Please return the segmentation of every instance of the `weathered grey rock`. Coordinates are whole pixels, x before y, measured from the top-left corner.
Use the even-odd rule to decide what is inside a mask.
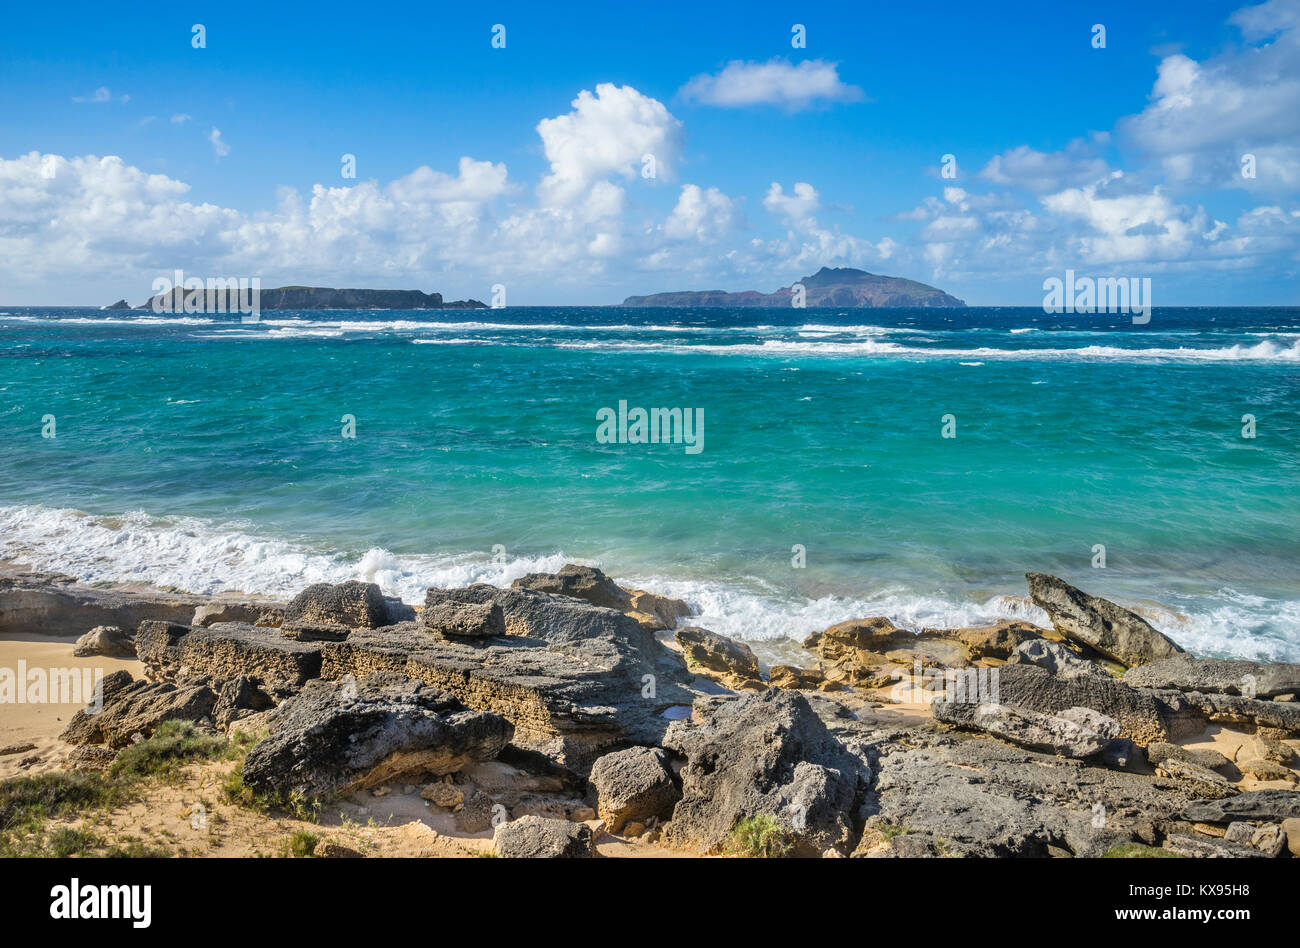
[[[1083,675],[1066,678],[1056,676],[1037,666],[1026,664],[1008,664],[995,669],[995,694],[983,696],[977,701],[936,701],[931,707],[935,717],[943,722],[960,726],[969,726],[976,705],[980,703],[997,703],[1056,716],[1070,708],[1089,708],[1120,723],[1120,735],[1143,745],[1155,740],[1165,740],[1169,735],[1163,704],[1110,676]]]
[[[752,650],[745,644],[699,627],[685,627],[676,631],[675,638],[682,649],[689,666],[707,675],[729,681],[760,679],[759,663]]]
[[[218,689],[218,700],[213,711],[213,721],[219,729],[228,729],[231,724],[248,714],[269,709],[273,704],[272,699],[259,688],[254,681],[246,676],[241,675],[222,683]]]
[[[471,762],[493,759],[511,738],[512,726],[497,714],[466,710],[451,694],[399,675],[378,674],[356,684],[314,681],[271,715],[269,735],[248,752],[242,777],[250,788],[283,796],[298,791],[314,796],[378,785],[403,776],[453,773]]]
[[[1168,706],[1174,704],[1169,696],[1175,695],[1189,708],[1193,709],[1207,720],[1213,722],[1271,728],[1290,734],[1300,734],[1300,704],[1254,699],[1234,695],[1196,692],[1161,691],[1141,689],[1149,694],[1160,697]]]
[[[183,622],[188,620],[197,606],[205,602],[201,597],[153,590],[104,589],[80,585],[66,575],[7,568],[0,571],[0,633],[22,636],[41,636],[79,634],[99,626],[113,626],[124,629],[133,629],[146,619]]]
[[[802,694],[773,688],[761,694],[697,703],[696,711],[704,720],[676,722],[665,737],[664,746],[688,759],[680,774],[683,795],[663,833],[667,844],[709,854],[722,851],[739,821],[761,815],[772,817],[789,834],[795,855],[816,856],[833,849],[847,855],[853,849],[860,803],[870,777],[866,765],[833,736]]]
[[[1165,742],[1152,742],[1146,746],[1146,755],[1149,764],[1154,767],[1170,759],[1182,760],[1210,770],[1219,771],[1228,771],[1232,766],[1232,762],[1224,755],[1214,750],[1187,748]]]
[[[441,590],[429,590],[425,607],[420,616],[420,622],[427,629],[441,635],[475,638],[493,636],[502,636],[506,634],[504,614],[499,604],[493,603],[466,603],[444,598]]]
[[[455,821],[459,831],[476,834],[493,828],[494,808],[500,805],[491,796],[476,787],[468,793],[460,809],[455,812]]]
[[[1047,612],[1057,631],[1069,638],[1082,642],[1106,656],[1128,666],[1140,665],[1183,652],[1178,645],[1155,629],[1138,615],[1107,600],[1087,594],[1056,577],[1040,573],[1027,573],[1031,597],[1036,604]]]
[[[496,828],[493,839],[497,855],[506,858],[588,858],[598,856],[591,828],[584,824],[530,815],[500,825]]]
[[[285,608],[283,627],[286,631],[306,632],[314,640],[327,640],[356,628],[376,628],[388,624],[388,605],[378,585],[353,580],[339,584],[319,583],[309,586],[295,597]]]
[[[80,657],[100,656],[122,658],[136,658],[136,653],[134,641],[130,634],[115,626],[97,626],[78,639],[73,648],[73,656]]]
[[[1157,775],[1176,781],[1184,786],[1188,795],[1204,799],[1213,799],[1224,798],[1238,794],[1239,790],[1221,774],[1186,760],[1170,757],[1164,760],[1155,767]]]
[[[1250,840],[1250,845],[1270,857],[1277,857],[1286,849],[1288,840],[1286,833],[1279,824],[1266,824],[1256,828]]]
[[[249,677],[275,697],[293,693],[308,680],[320,676],[322,661],[320,645],[290,640],[275,629],[231,623],[219,623],[206,628],[195,628],[174,623],[149,621],[141,623],[136,635],[137,655],[156,679],[171,681],[205,679],[219,682],[243,676]]]
[[[1262,781],[1288,781],[1293,783],[1297,782],[1297,775],[1287,767],[1277,762],[1264,759],[1247,757],[1240,759],[1236,762],[1237,769],[1245,776]]]
[[[1300,690],[1300,664],[1265,663],[1243,660],[1196,658],[1185,653],[1131,668],[1124,674],[1125,681],[1137,687],[1237,695],[1262,699]]]
[[[1055,715],[1021,709],[1010,705],[985,703],[975,706],[971,718],[971,726],[1030,749],[1072,758],[1084,758],[1102,753],[1119,734],[1119,724],[1112,719],[1086,708],[1069,708]]]
[[[1288,790],[1269,789],[1245,792],[1226,799],[1199,800],[1189,805],[1184,812],[1184,818],[1194,822],[1217,823],[1228,823],[1235,820],[1281,822],[1288,819],[1300,818],[1300,792]]]
[[[557,574],[531,573],[512,582],[512,588],[532,590],[580,599],[596,605],[625,612],[633,608],[631,596],[600,570],[594,567],[566,564]]]
[[[1167,838],[1164,844],[1164,848],[1178,855],[1191,858],[1263,858],[1264,854],[1252,847],[1217,838],[1177,834]]]
[[[1044,630],[1024,621],[1000,620],[995,625],[949,629],[924,629],[921,635],[952,639],[966,648],[971,659],[986,659],[991,658],[1008,660],[1017,648],[1027,643],[1043,641]]]
[[[188,624],[205,627],[224,622],[235,622],[274,627],[279,627],[284,621],[285,603],[266,600],[243,600],[223,597],[211,600],[196,609]]]
[[[68,754],[65,759],[68,766],[76,770],[95,771],[100,772],[108,770],[116,759],[118,751],[105,745],[99,744],[87,744],[74,747]]]
[[[657,748],[636,747],[602,756],[593,765],[589,779],[596,796],[597,815],[606,821],[609,832],[618,834],[629,820],[645,824],[654,816],[664,821],[671,817],[674,804],[682,797],[666,765],[664,752]]]
[[[74,744],[106,744],[115,750],[131,744],[138,735],[148,738],[163,722],[173,720],[199,722],[210,717],[217,701],[216,693],[203,684],[176,687],[172,683],[134,680],[128,672],[120,671],[104,677],[102,707],[97,711],[93,705],[75,713],[61,736],[62,740]]]
[[[1079,655],[1062,645],[1039,638],[1019,644],[1009,658],[1009,663],[1029,664],[1037,666],[1060,678],[1075,678],[1089,676],[1107,678],[1114,677],[1101,666]]]

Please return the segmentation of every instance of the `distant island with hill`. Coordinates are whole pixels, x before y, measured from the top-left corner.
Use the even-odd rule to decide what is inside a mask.
[[[364,289],[286,286],[259,290],[259,305],[261,310],[355,310],[378,309],[415,310],[487,309],[487,304],[477,300],[446,301],[439,292],[427,293],[417,290]],[[146,310],[155,308],[155,301],[161,300],[161,310],[168,312],[186,312],[185,301],[198,293],[201,302],[204,291],[195,289],[183,291],[178,287],[167,293],[152,297],[140,306],[132,307],[123,299],[103,308],[111,310]],[[218,289],[215,293],[217,312],[236,312],[237,293]]]
[[[965,302],[929,285],[903,278],[877,275],[859,269],[822,267],[817,273],[795,282],[804,288],[804,305],[808,307],[828,306],[861,308],[884,307],[965,307]],[[666,292],[626,298],[622,305],[632,307],[720,307],[725,306],[790,307],[794,296],[794,287],[783,287],[769,294],[752,290],[737,292],[718,290]]]

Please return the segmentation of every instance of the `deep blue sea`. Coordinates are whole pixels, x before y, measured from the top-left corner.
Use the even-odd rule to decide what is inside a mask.
[[[1183,646],[1201,653],[1300,660],[1300,308],[1157,309],[1142,327],[1122,315],[1049,315],[1030,307],[938,310],[517,308],[483,311],[265,312],[255,325],[234,318],[0,305],[0,556],[98,581],[145,580],[206,593],[234,589],[287,596],[313,581],[367,578],[415,603],[428,585],[498,582],[574,560],[597,564],[619,579],[686,598],[702,612],[693,622],[751,642],[767,661],[788,653],[786,642],[845,618],[883,614],[908,627],[947,626],[1042,614],[1025,601],[1025,570],[1045,571],[1140,610]],[[597,413],[678,407],[704,419],[698,454],[682,443],[601,443]]]

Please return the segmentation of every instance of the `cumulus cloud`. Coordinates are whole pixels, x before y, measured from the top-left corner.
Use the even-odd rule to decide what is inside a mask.
[[[1018,187],[1037,193],[1043,193],[1067,187],[1093,183],[1106,177],[1110,170],[1106,162],[1096,154],[1099,146],[1105,142],[1108,136],[1096,135],[1089,141],[1075,140],[1064,151],[1044,152],[1022,145],[994,156],[979,173],[980,178],[998,185]]]
[[[806,224],[813,220],[813,216],[820,206],[820,196],[813,186],[805,182],[796,182],[792,194],[786,194],[779,183],[773,182],[763,200],[764,207],[770,212],[780,217],[788,223],[793,225]]]
[[[538,187],[539,198],[548,206],[566,206],[584,197],[595,183],[616,174],[629,179],[640,173],[646,155],[652,156],[656,177],[674,179],[683,143],[683,127],[661,102],[630,87],[605,83],[596,86],[595,95],[585,89],[572,101],[573,112],[540,121],[537,128],[551,170]]]
[[[663,229],[666,236],[676,240],[693,240],[705,243],[715,242],[730,233],[736,226],[738,214],[733,200],[714,186],[705,190],[694,184],[688,184],[683,187],[677,202]]]
[[[820,60],[803,61],[796,65],[778,58],[765,63],[740,61],[731,61],[716,75],[703,74],[693,77],[679,91],[683,98],[721,107],[743,107],[759,105],[772,105],[791,111],[799,111],[824,103],[861,101],[866,96],[861,88],[846,84],[838,77],[837,64]]]
[[[105,86],[101,86],[88,96],[76,96],[72,97],[72,101],[80,103],[107,103],[114,102],[125,103],[130,101],[130,96],[125,94],[114,97],[109,88]]]

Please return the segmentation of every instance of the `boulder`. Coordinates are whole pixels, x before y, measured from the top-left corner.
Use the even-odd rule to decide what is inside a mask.
[[[286,631],[301,633],[298,637],[313,640],[327,640],[343,637],[353,628],[376,628],[388,624],[388,605],[378,585],[353,580],[339,584],[319,583],[309,586],[291,600],[285,608],[283,627]]]
[[[115,626],[97,626],[78,639],[73,647],[73,656],[80,657],[100,656],[119,658],[136,658],[135,644],[130,634]]]
[[[1036,639],[1019,644],[1014,650],[1009,659],[1009,663],[1029,664],[1037,666],[1060,678],[1075,678],[1083,676],[1114,677],[1101,666],[1078,655],[1064,646],[1044,639]]]
[[[746,645],[705,629],[697,627],[685,627],[677,630],[675,637],[686,658],[688,666],[706,675],[728,682],[735,682],[760,679],[760,673],[758,661],[752,650]]]
[[[1148,763],[1154,767],[1170,759],[1181,760],[1214,771],[1229,771],[1233,766],[1231,761],[1224,755],[1211,749],[1186,748],[1170,743],[1157,741],[1147,745],[1146,752]]]
[[[577,598],[595,605],[626,612],[633,609],[632,597],[599,569],[592,567],[566,563],[557,574],[531,573],[512,582],[512,588],[525,589]]]
[[[1084,758],[1099,754],[1119,735],[1119,724],[1112,719],[1086,708],[1070,708],[1054,715],[1017,708],[1011,705],[985,703],[974,706],[969,726],[1030,749],[1072,758]],[[943,704],[948,709],[952,704]]]
[[[274,705],[272,699],[260,689],[254,681],[246,676],[241,675],[222,683],[218,689],[218,700],[213,711],[213,720],[218,728],[227,729],[238,720],[253,713],[266,710]]]
[[[675,627],[678,620],[691,616],[691,608],[685,601],[640,590],[628,590],[630,601],[630,607],[628,611],[654,617],[660,624],[660,629],[669,629]]]
[[[1281,830],[1286,836],[1288,848],[1293,857],[1300,857],[1300,816],[1281,820],[1279,825]]]
[[[1157,775],[1177,782],[1184,787],[1189,796],[1204,799],[1221,799],[1239,794],[1239,790],[1221,774],[1186,760],[1170,757],[1157,764],[1155,768]]]
[[[846,855],[853,849],[861,805],[871,774],[863,761],[848,751],[799,693],[774,688],[761,694],[697,702],[696,711],[701,720],[676,722],[669,730],[663,745],[688,759],[680,774],[683,795],[663,833],[667,844],[709,854],[723,851],[739,821],[756,816],[771,816],[788,836],[795,856],[818,856],[831,849]]]
[[[804,647],[816,650],[821,656],[832,662],[842,662],[854,659],[859,652],[869,652],[874,659],[870,664],[877,665],[885,662],[885,652],[910,643],[915,637],[915,633],[897,627],[886,617],[873,617],[845,621],[831,626],[822,632],[813,634],[803,641]]]
[[[1266,663],[1244,660],[1196,658],[1185,653],[1131,668],[1124,674],[1125,681],[1137,687],[1235,695],[1264,699],[1300,690],[1300,664]]]
[[[1026,643],[1043,641],[1045,630],[1024,621],[999,620],[994,625],[946,630],[924,629],[922,635],[948,638],[960,643],[968,650],[970,659],[995,659],[1008,660],[1017,648]]]
[[[1056,577],[1040,573],[1027,573],[1032,601],[1047,612],[1056,630],[1066,637],[1083,643],[1112,659],[1130,667],[1145,664],[1183,652],[1181,648],[1136,614],[1107,600],[1087,594]]]
[[[296,791],[315,796],[382,784],[400,777],[452,773],[472,762],[495,758],[510,739],[513,729],[500,715],[466,709],[451,694],[399,675],[377,674],[358,683],[313,681],[271,715],[269,735],[250,750],[245,760],[243,779],[252,789],[284,796]]]
[[[618,833],[629,820],[646,824],[653,816],[664,821],[671,816],[674,805],[681,796],[667,768],[664,752],[659,748],[636,747],[602,756],[592,766],[589,781],[595,793],[597,815],[606,822],[609,833]]]
[[[1171,707],[1176,699],[1210,722],[1225,723],[1238,727],[1269,728],[1292,735],[1300,734],[1300,704],[1269,700],[1253,699],[1236,695],[1195,692],[1163,691],[1140,689],[1160,698]]]
[[[1300,791],[1269,789],[1245,792],[1225,799],[1196,800],[1184,809],[1184,818],[1194,822],[1217,823],[1228,823],[1235,820],[1281,822],[1290,819],[1300,818]]]
[[[825,675],[819,668],[807,669],[791,665],[775,665],[770,668],[768,681],[771,686],[780,688],[809,690],[818,688],[825,680]]]
[[[243,600],[231,598],[217,598],[199,606],[187,624],[204,627],[223,622],[238,622],[264,626],[278,627],[284,622],[285,603],[260,600]]]
[[[97,710],[93,705],[74,714],[61,736],[62,740],[74,744],[105,744],[114,749],[119,749],[133,743],[137,736],[148,737],[163,723],[171,720],[199,722],[210,717],[217,702],[217,694],[204,684],[177,686],[171,683],[134,680],[128,672],[120,671],[104,677],[102,688],[102,707]]]
[[[494,833],[493,844],[498,855],[505,858],[588,858],[598,856],[591,828],[584,824],[530,815],[498,825]]]
[[[502,636],[506,634],[504,614],[499,604],[493,603],[467,603],[443,598],[442,591],[430,589],[428,593],[424,610],[420,614],[420,623],[427,629],[439,635],[469,638],[478,638],[492,636]]]

